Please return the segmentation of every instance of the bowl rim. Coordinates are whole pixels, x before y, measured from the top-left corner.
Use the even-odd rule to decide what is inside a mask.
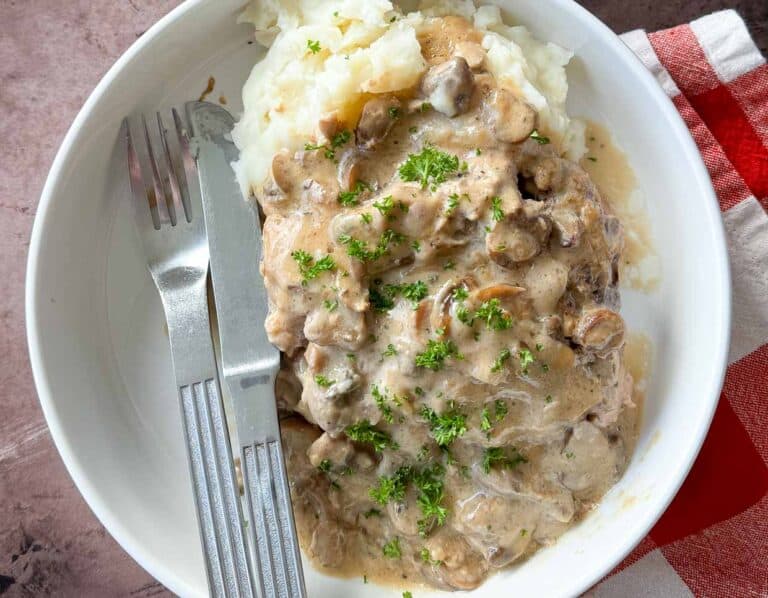
[[[90,509],[125,551],[146,571],[177,595],[193,595],[194,588],[174,571],[155,560],[129,528],[123,524],[102,497],[87,471],[79,461],[58,415],[53,389],[41,350],[46,338],[39,324],[38,304],[39,266],[45,230],[50,224],[49,212],[65,167],[79,139],[81,128],[125,66],[136,58],[150,42],[170,25],[212,0],[186,0],[155,23],[118,58],[92,91],[69,128],[55,156],[42,191],[31,234],[25,283],[25,313],[28,347],[33,378],[42,410],[55,445],[70,476]],[[716,244],[717,263],[709,264],[722,282],[716,304],[720,309],[718,326],[713,326],[714,363],[718,365],[706,372],[709,404],[673,483],[667,488],[665,496],[657,501],[652,516],[629,533],[614,554],[605,560],[603,566],[574,579],[573,590],[578,593],[586,591],[616,567],[647,534],[666,510],[685,480],[704,442],[717,406],[726,372],[731,324],[731,277],[724,226],[718,201],[703,159],[685,123],[674,105],[653,76],[635,55],[608,26],[574,0],[550,0],[555,8],[568,11],[582,23],[584,27],[613,48],[620,66],[629,69],[673,126],[672,133],[685,151],[701,202],[699,209],[705,211],[710,233]]]

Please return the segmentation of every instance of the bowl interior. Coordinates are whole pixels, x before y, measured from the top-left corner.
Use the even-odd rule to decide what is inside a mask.
[[[243,0],[192,0],[183,5],[143,36],[101,83],[69,133],[52,170],[37,217],[30,254],[28,286],[28,316],[30,348],[38,390],[53,436],[74,480],[97,515],[129,553],[171,590],[182,595],[204,595],[205,584],[161,304],[145,267],[130,211],[125,166],[116,144],[120,122],[126,113],[148,113],[198,97],[212,75],[216,80],[214,99],[225,96],[229,110],[240,111],[240,89],[261,50],[249,42],[250,27],[234,23]],[[634,167],[650,216],[657,248],[663,257],[662,284],[651,295],[625,290],[623,312],[631,328],[646,333],[654,342],[655,354],[642,432],[630,469],[593,514],[558,541],[520,566],[494,577],[472,595],[502,598],[512,589],[520,593],[554,596],[578,594],[604,575],[641,539],[671,499],[688,470],[706,431],[720,390],[729,324],[729,279],[720,218],[709,181],[695,147],[673,107],[628,50],[588,13],[569,0],[517,0],[497,2],[509,10],[510,20],[530,27],[536,35],[573,49],[578,54],[570,68],[570,111],[607,125]],[[392,590],[323,576],[306,567],[311,596],[392,596]]]

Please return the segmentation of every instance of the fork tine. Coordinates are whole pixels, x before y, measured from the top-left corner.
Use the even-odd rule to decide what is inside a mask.
[[[133,141],[129,119],[123,119],[122,131],[126,144],[127,157],[129,173],[130,186],[134,201],[134,211],[140,226],[148,226],[150,222],[155,231],[161,228],[153,193],[146,187],[142,173],[141,163]]]
[[[169,202],[165,193],[153,147],[149,131],[145,117],[142,115],[141,120],[143,127],[152,178],[152,183],[157,205],[159,219],[161,224],[168,223],[175,226],[175,214],[172,213],[173,207],[171,202]]]
[[[175,214],[178,220],[179,214],[183,214],[187,222],[191,222],[190,216],[187,212],[183,200],[178,177],[177,176],[176,167],[169,146],[166,134],[166,129],[163,123],[160,111],[156,115],[165,162],[168,168],[168,177],[170,188],[170,200],[174,207]]]

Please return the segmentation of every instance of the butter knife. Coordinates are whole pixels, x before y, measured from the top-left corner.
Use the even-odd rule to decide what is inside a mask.
[[[240,155],[230,136],[235,120],[224,108],[207,102],[188,102],[186,107],[195,147],[210,254],[210,265],[219,329],[223,377],[232,397],[250,527],[256,576],[260,581],[262,597],[304,598],[306,593],[299,547],[295,527],[280,435],[274,388],[280,361],[279,351],[269,342],[264,325],[268,310],[266,290],[259,268],[262,243],[259,214],[255,204],[243,198],[231,167]]]

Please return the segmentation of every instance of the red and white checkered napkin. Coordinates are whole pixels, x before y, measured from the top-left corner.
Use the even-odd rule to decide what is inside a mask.
[[[715,186],[727,233],[733,280],[733,327],[727,377],[709,435],[689,476],[673,503],[637,549],[608,577],[589,593],[599,597],[668,597],[697,596],[737,598],[768,595],[768,214],[768,68],[737,12],[730,10],[705,16],[689,24],[650,34],[638,30],[622,35],[623,41],[638,55],[676,105],[700,149]]]

